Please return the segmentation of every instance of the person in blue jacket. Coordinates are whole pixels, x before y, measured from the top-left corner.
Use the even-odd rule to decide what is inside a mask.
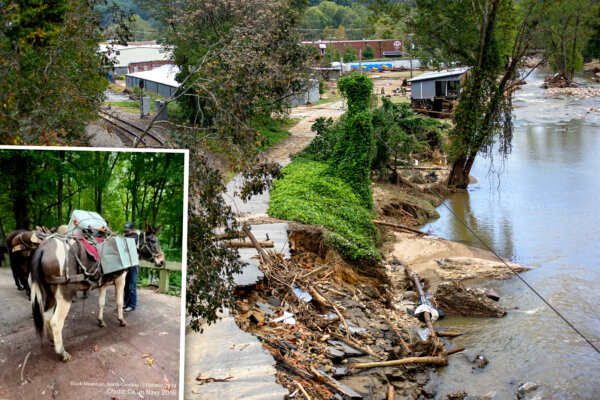
[[[129,268],[126,278],[126,282],[124,292],[124,307],[125,307],[123,311],[128,312],[135,310],[137,303],[137,288],[138,270],[139,266],[136,265]],[[134,226],[132,222],[127,222],[124,227],[124,236],[128,236],[135,232]]]

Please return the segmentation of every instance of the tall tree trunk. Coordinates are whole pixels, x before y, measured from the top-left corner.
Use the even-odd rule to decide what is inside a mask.
[[[61,150],[58,152],[59,156],[59,164],[57,170],[58,179],[57,186],[57,218],[58,222],[63,220],[62,209],[63,211],[63,199],[64,177],[64,171],[63,167],[65,159],[65,150]]]

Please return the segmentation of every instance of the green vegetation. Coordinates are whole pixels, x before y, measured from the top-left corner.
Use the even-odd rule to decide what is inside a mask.
[[[128,100],[130,101],[112,102],[108,103],[107,101],[104,105],[109,105],[111,106],[127,112],[139,114],[140,110],[140,100]],[[168,114],[177,113],[179,107],[177,103],[172,102],[167,105]],[[156,108],[154,100],[153,98],[150,105],[151,109],[151,113],[156,113]]]
[[[373,13],[369,6],[362,1],[337,1],[309,1],[310,6],[304,14],[300,26],[304,40],[355,40],[375,38],[383,38],[387,39],[400,37],[402,26],[387,18],[381,18]]]
[[[329,165],[325,163],[312,161],[297,161],[283,168],[284,178],[275,182],[271,191],[271,198],[269,208],[269,214],[279,218],[323,226],[326,230],[325,237],[328,244],[337,248],[342,254],[350,259],[376,258],[380,257],[376,247],[377,230],[371,220],[374,216],[372,212],[364,207],[362,199],[356,195],[352,187],[343,180],[330,175],[328,171]]]
[[[283,139],[290,135],[289,129],[297,123],[300,119],[280,118],[273,118],[260,116],[254,119],[254,126],[260,137],[260,142],[259,149],[263,150],[263,151],[276,144]]]
[[[375,57],[375,53],[373,48],[369,45],[366,45],[365,48],[364,53],[363,51],[362,58],[365,60],[369,60],[374,58]]]
[[[68,0],[55,0],[50,3],[24,1],[0,3],[0,13],[3,21],[0,25],[0,69],[2,77],[0,81],[0,144],[49,144],[62,143],[75,144],[86,143],[85,126],[95,119],[104,97],[103,92],[108,86],[105,72],[108,66],[108,60],[96,50],[102,36],[94,6],[101,0],[82,1]]]
[[[102,215],[115,232],[121,232],[126,221],[131,221],[139,229],[146,220],[153,226],[163,226],[158,238],[168,260],[181,261],[183,222],[184,155],[179,153],[159,153],[47,150],[0,150],[0,178],[6,187],[0,194],[0,225],[5,233],[18,229],[34,229],[36,225],[52,228],[68,223],[72,211],[76,209],[94,211]]]
[[[343,58],[343,62],[346,63],[354,61],[358,59],[356,50],[352,47],[350,46],[346,46],[344,50]]]
[[[549,53],[549,62],[554,72],[558,72],[568,80],[572,80],[575,72],[582,69],[584,61],[583,54],[587,44],[594,35],[594,24],[600,23],[599,14],[600,8],[597,1],[581,0],[559,0],[544,16],[541,22],[543,27],[538,37],[538,44]]]
[[[158,270],[150,268],[146,268],[140,267],[139,270],[137,287],[143,288],[151,286],[158,286],[159,280]],[[181,296],[182,278],[182,273],[178,271],[171,271],[169,275],[169,289],[167,293],[170,295],[179,297]]]
[[[371,116],[368,109],[373,84],[365,75],[355,74],[341,79],[337,86],[348,102],[348,112],[334,125],[332,119],[318,118],[312,128],[318,134],[306,149],[293,156],[294,162],[283,169],[284,177],[276,181],[271,192],[270,214],[279,217],[323,226],[327,229],[326,236],[327,242],[338,249],[342,254],[350,259],[380,258],[375,246],[377,238],[377,230],[371,220],[374,216],[369,176],[371,159],[372,137]]]

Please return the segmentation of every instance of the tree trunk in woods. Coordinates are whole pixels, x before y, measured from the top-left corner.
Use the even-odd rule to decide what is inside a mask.
[[[64,182],[64,178],[63,173],[64,175],[63,167],[65,159],[65,151],[60,149],[59,153],[59,164],[57,170],[58,179],[57,186],[57,221],[63,221],[62,208],[63,210],[63,196]]]

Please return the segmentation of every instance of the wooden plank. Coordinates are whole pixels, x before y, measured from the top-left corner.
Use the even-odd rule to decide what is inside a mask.
[[[160,293],[167,293],[169,289],[170,275],[170,271],[166,269],[163,269],[159,270],[159,286],[158,288]]]
[[[157,267],[156,265],[145,260],[140,260],[140,267],[147,268],[162,270],[163,269],[171,271],[182,271],[182,263],[173,261],[165,261],[165,263],[163,267]]]

